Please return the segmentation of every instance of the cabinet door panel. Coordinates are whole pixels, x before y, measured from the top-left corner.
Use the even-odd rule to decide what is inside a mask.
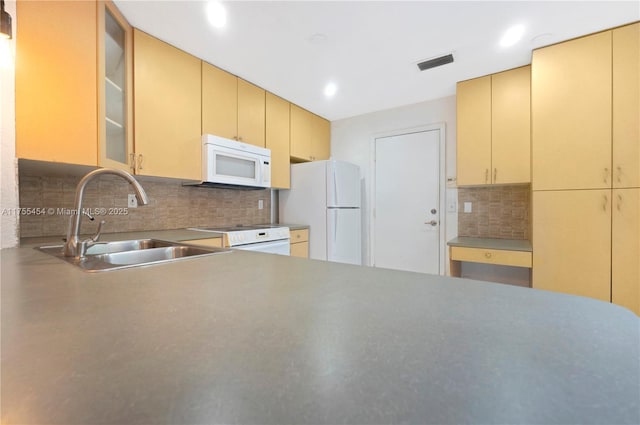
[[[97,3],[85,1],[19,1],[16,6],[19,23],[16,28],[16,70],[15,81],[16,157],[21,158],[96,166],[98,161],[97,92]]]
[[[477,185],[490,183],[491,155],[491,75],[457,83],[457,185]]]
[[[240,141],[262,147],[265,147],[265,90],[262,89],[242,79],[238,79],[238,136]]]
[[[311,126],[312,114],[296,105],[291,104],[290,115],[290,151],[291,157],[293,157],[304,160],[310,160],[312,155],[311,152]]]
[[[138,155],[142,155],[142,159],[137,170],[138,174],[146,175],[200,180],[201,173],[201,60],[142,32],[134,30],[134,65],[135,91],[134,106],[136,123],[135,128],[135,147]]]
[[[292,243],[290,247],[290,255],[294,257],[304,258],[308,258],[309,247],[309,243],[307,242],[302,242],[298,243]]]
[[[286,189],[290,188],[290,131],[289,127],[290,123],[290,103],[270,93],[266,93],[266,113],[265,144],[271,151],[271,181],[272,187],[277,188]]]
[[[532,185],[535,190],[611,188],[611,32],[604,32],[533,51],[532,65]]]
[[[312,160],[325,160],[330,158],[330,122],[321,117],[316,115],[312,115],[312,124],[311,143],[312,153],[311,151]]]
[[[611,256],[611,190],[577,190],[575,191],[546,191],[533,193],[533,287],[536,288],[590,297],[610,302]]]
[[[613,160],[614,176],[613,183],[614,187],[640,187],[640,23],[619,28],[613,30]]]
[[[626,307],[640,315],[640,189],[617,189],[613,190],[612,247],[612,302]]]
[[[132,172],[136,169],[130,155],[134,153],[133,138],[133,104],[132,100],[133,64],[133,55],[132,28],[111,1],[98,1],[98,77],[99,157],[98,162],[99,166],[117,168]]]
[[[492,75],[492,112],[491,117],[492,138],[491,142],[492,162],[492,180],[493,184],[526,183],[530,182],[530,65]]]
[[[237,134],[237,77],[216,67],[205,62],[202,62],[202,134],[211,134],[230,139],[236,138]]]

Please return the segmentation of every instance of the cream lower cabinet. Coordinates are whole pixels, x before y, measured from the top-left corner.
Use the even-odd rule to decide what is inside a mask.
[[[196,180],[201,179],[201,60],[138,30],[134,30],[134,113],[135,117],[134,140],[137,157],[136,166],[136,174]]]
[[[640,316],[640,188],[632,189],[614,189],[612,201],[612,296],[612,302],[630,309]]]
[[[611,301],[611,190],[576,190],[574,191],[541,191],[533,192],[533,288],[585,296],[606,301]]]
[[[309,254],[309,229],[302,229],[300,230],[294,230],[290,232],[290,244],[291,256],[303,258],[308,258]]]

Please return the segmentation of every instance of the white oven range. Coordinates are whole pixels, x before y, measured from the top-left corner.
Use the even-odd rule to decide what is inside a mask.
[[[223,246],[228,248],[284,255],[290,255],[290,232],[288,227],[284,227],[277,225],[241,225],[243,226],[220,227],[190,228],[187,230],[192,230],[213,233],[221,235],[223,240]]]

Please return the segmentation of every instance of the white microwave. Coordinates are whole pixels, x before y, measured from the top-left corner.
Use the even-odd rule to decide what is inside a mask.
[[[202,156],[203,160],[202,171],[203,185],[254,188],[258,189],[271,187],[271,150],[205,133],[202,138],[203,147]]]

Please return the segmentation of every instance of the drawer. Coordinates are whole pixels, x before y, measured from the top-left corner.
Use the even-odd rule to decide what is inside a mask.
[[[493,264],[511,266],[532,268],[532,253],[525,251],[514,251],[476,248],[458,247],[452,247],[450,252],[451,260]]]
[[[308,254],[309,248],[308,242],[302,242],[298,243],[292,243],[290,246],[290,255],[296,257],[304,258],[308,258]]]
[[[307,229],[303,229],[299,230],[294,230],[290,231],[290,241],[292,244],[301,242],[305,242],[309,240],[309,230]]]
[[[199,239],[191,240],[186,240],[182,242],[184,242],[193,245],[208,247],[216,247],[221,248],[222,246],[222,238],[218,237],[216,238]]]

